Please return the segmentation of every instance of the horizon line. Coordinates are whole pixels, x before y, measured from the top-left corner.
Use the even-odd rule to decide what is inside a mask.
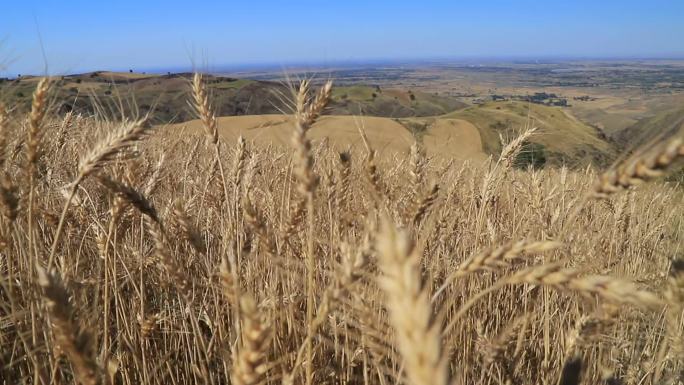
[[[262,61],[227,63],[209,66],[200,72],[216,74],[268,71],[281,69],[300,70],[312,69],[323,70],[332,70],[342,67],[358,67],[363,68],[380,65],[405,65],[464,64],[476,62],[507,64],[551,64],[576,63],[596,61],[613,62],[638,61],[684,61],[684,54],[673,54],[671,55],[612,55],[608,56],[590,55],[505,55],[441,56],[414,58],[351,58],[347,59]],[[198,68],[192,65],[183,65],[171,64],[166,66],[146,66],[138,68],[134,66],[125,67],[97,68],[91,68],[61,73],[47,74],[21,73],[11,76],[8,70],[0,70],[0,75],[5,74],[5,78],[12,78],[31,76],[70,76],[98,72],[110,72],[146,74],[158,74],[194,72]]]

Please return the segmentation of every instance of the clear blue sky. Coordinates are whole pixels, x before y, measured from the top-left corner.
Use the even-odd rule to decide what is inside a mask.
[[[475,1],[381,0],[310,1],[254,0],[249,1],[171,0],[1,0],[0,5],[0,62],[6,74],[43,73],[44,65],[39,36],[40,31],[50,73],[56,74],[98,69],[137,69],[190,67],[193,59],[206,68],[249,63],[269,63],[279,65],[295,62],[331,63],[338,60],[443,58],[450,57],[616,57],[635,56],[684,57],[684,0],[655,0]]]

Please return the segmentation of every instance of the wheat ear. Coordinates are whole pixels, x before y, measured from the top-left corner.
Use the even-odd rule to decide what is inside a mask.
[[[242,178],[244,171],[245,161],[248,155],[245,138],[239,135],[235,151],[235,155],[232,172],[233,182],[237,190],[242,182]]]
[[[44,300],[50,316],[51,326],[54,333],[56,342],[72,363],[75,376],[81,384],[93,385],[99,383],[100,369],[97,364],[90,349],[89,335],[79,328],[73,321],[73,312],[69,301],[69,297],[59,278],[36,265],[38,276],[38,283],[41,287]]]
[[[9,114],[5,106],[0,102],[0,169],[4,166],[5,162],[6,149],[9,125]]]
[[[98,176],[98,181],[119,199],[133,206],[143,214],[152,218],[155,222],[159,222],[158,214],[155,208],[149,200],[144,195],[133,188],[106,176]]]
[[[191,302],[192,294],[192,281],[178,265],[175,260],[169,248],[165,230],[161,223],[157,221],[152,217],[147,215],[143,218],[154,243],[154,249],[157,257],[171,278],[179,292],[185,299],[186,301]]]
[[[423,180],[424,175],[425,157],[424,150],[416,140],[410,147],[410,167],[409,172],[411,185],[410,192],[412,199],[418,199]]]
[[[79,163],[79,173],[77,177],[71,184],[70,192],[63,208],[62,212],[54,237],[47,265],[49,271],[54,261],[54,257],[63,227],[65,217],[68,210],[81,182],[87,177],[97,172],[114,159],[116,155],[129,148],[135,143],[144,138],[149,130],[144,124],[147,118],[135,121],[127,121],[122,123],[118,130],[114,131],[101,140],[83,157]]]
[[[201,120],[208,140],[211,144],[216,145],[218,142],[217,120],[210,103],[209,96],[203,80],[203,76],[199,73],[195,73],[193,77],[192,88],[192,93],[194,101],[193,106]]]
[[[377,239],[378,261],[383,274],[378,280],[385,293],[387,309],[396,334],[398,349],[405,361],[407,374],[410,383],[414,385],[446,385],[448,381],[447,361],[443,355],[440,337],[440,325],[433,318],[428,292],[424,287],[421,275],[420,262],[420,253],[406,234],[385,219]]]
[[[17,218],[19,205],[18,188],[17,186],[13,184],[6,172],[0,178],[0,211],[11,223]]]
[[[253,299],[249,295],[242,294],[240,300],[241,314],[243,322],[242,331],[242,344],[233,363],[232,382],[237,385],[256,385],[261,383],[263,377],[267,370],[266,354],[270,340],[270,335],[269,330],[260,317],[257,307]]]
[[[663,301],[650,291],[639,290],[632,282],[608,276],[598,275],[581,276],[581,271],[569,268],[564,268],[558,264],[544,264],[530,267],[519,271],[505,279],[499,280],[493,285],[478,293],[461,306],[450,322],[445,328],[445,333],[448,333],[460,318],[481,299],[485,296],[508,285],[523,284],[530,284],[544,286],[548,286],[560,291],[574,291],[586,295],[596,295],[610,302],[620,304],[628,304],[645,309],[660,309],[663,305]]]
[[[507,144],[502,150],[500,155],[499,162],[501,164],[507,169],[513,166],[514,163],[517,156],[521,151],[524,143],[537,131],[537,127],[531,127],[526,130],[521,134]]]
[[[29,122],[27,144],[27,158],[30,172],[34,174],[39,155],[39,145],[41,134],[40,132],[47,109],[46,99],[50,84],[49,79],[43,77],[39,82],[33,95],[31,110],[29,117]]]
[[[615,193],[628,188],[648,181],[652,179],[663,175],[678,160],[684,157],[684,140],[681,138],[676,138],[665,142],[660,143],[652,150],[634,157],[625,161],[617,167],[606,172],[600,176],[593,190],[593,198],[605,198]]]
[[[243,206],[244,217],[249,227],[256,233],[259,243],[270,257],[276,257],[278,253],[277,250],[277,246],[275,241],[267,226],[266,220],[262,214],[249,198],[248,196],[244,201]]]
[[[663,303],[656,295],[648,291],[639,290],[632,282],[608,276],[596,275],[580,276],[581,271],[569,268],[564,268],[556,264],[547,264],[532,267],[519,271],[508,278],[506,282],[510,284],[519,284],[526,283],[538,285],[550,286],[560,290],[572,290],[586,294],[594,294],[613,303],[630,304],[634,306],[649,309],[656,309],[662,307]]]
[[[486,271],[496,271],[511,266],[511,263],[527,255],[536,254],[556,249],[562,246],[561,243],[549,241],[541,241],[533,242],[524,240],[509,243],[498,247],[489,249],[472,256],[461,263],[457,269],[446,278],[444,282],[435,292],[432,299],[433,301],[453,282],[457,279],[474,273]]]
[[[180,200],[176,200],[173,206],[173,218],[175,223],[180,227],[183,237],[194,249],[200,253],[206,253],[207,250],[206,245],[199,232],[193,224],[189,216],[188,211],[184,204]]]
[[[124,121],[119,128],[111,132],[96,144],[79,162],[79,173],[77,182],[101,170],[106,164],[110,162],[120,153],[145,137],[149,130],[145,125],[145,119],[134,121]]]
[[[433,183],[431,187],[421,196],[415,196],[415,200],[413,206],[413,210],[411,216],[411,221],[414,225],[418,225],[425,216],[429,209],[433,206],[437,199],[439,192],[439,184]]]

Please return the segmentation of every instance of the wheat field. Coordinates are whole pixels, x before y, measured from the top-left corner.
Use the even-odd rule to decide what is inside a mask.
[[[202,76],[196,74],[187,94],[205,133],[179,136],[138,119],[107,119],[50,113],[50,79],[38,83],[29,116],[17,116],[10,105],[0,108],[1,199],[0,236],[0,384],[413,384],[682,384],[684,380],[684,274],[682,189],[662,179],[684,155],[681,139],[666,139],[630,156],[610,170],[553,168],[522,170],[513,166],[525,140],[536,133],[533,126],[503,146],[500,156],[483,161],[452,161],[427,157],[418,143],[407,153],[379,157],[359,127],[364,146],[340,153],[324,141],[312,142],[308,136],[331,95],[331,82],[316,88],[304,80],[289,99],[293,110],[290,147],[257,145],[241,138],[231,143],[222,139]]]

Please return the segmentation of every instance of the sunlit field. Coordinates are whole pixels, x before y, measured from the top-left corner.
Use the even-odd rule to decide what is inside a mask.
[[[684,377],[682,315],[684,307],[683,212],[681,187],[663,178],[684,154],[684,146],[678,138],[657,142],[609,169],[552,167],[533,169],[518,165],[525,140],[537,134],[532,126],[502,145],[501,154],[484,160],[464,161],[427,156],[418,142],[407,151],[377,153],[361,125],[357,129],[361,145],[344,152],[309,136],[331,95],[331,83],[313,87],[306,81],[296,84],[288,100],[293,114],[286,128],[292,143],[269,146],[242,139],[225,141],[201,76],[196,74],[186,93],[204,133],[178,135],[172,129],[150,125],[143,116],[122,120],[57,114],[49,109],[50,79],[38,83],[28,117],[5,105],[0,111],[0,147],[2,166],[0,236],[0,383],[9,384],[187,384],[556,384],[679,384]]]

